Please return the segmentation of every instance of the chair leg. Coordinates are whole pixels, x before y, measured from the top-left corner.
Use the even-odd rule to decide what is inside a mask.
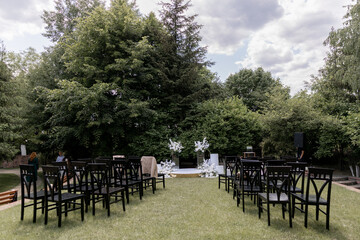
[[[95,216],[95,200],[96,200],[94,195],[93,194],[92,205],[93,209],[92,210],[93,215]]]
[[[45,208],[45,200],[44,198],[40,201],[42,201],[41,205],[42,203],[42,214],[44,214]]]
[[[36,217],[37,205],[37,201],[38,200],[34,199],[34,203],[32,204],[34,204],[33,208],[34,206],[33,211],[33,223],[36,223]]]
[[[125,211],[125,202],[124,191],[121,192],[122,197],[123,211]]]
[[[285,214],[286,204],[282,204],[282,214],[284,220],[285,218]]]
[[[270,205],[267,201],[267,210],[268,222],[268,226],[270,226]]]
[[[126,192],[127,205],[128,203],[129,205],[129,190],[127,186],[125,190]]]
[[[68,213],[68,203],[65,203],[65,217],[67,217]],[[61,215],[61,212],[60,213]]]
[[[165,188],[165,175],[161,176],[163,177],[163,188]]]
[[[292,206],[292,218],[294,218],[295,210],[295,199],[296,198],[292,197],[292,202],[291,200]]]
[[[47,225],[48,219],[48,202],[46,199],[45,206],[45,217],[44,224]]]
[[[58,227],[61,227],[61,222],[62,218],[61,220],[62,214],[61,215],[62,208],[62,204],[60,203],[57,204],[58,219]],[[67,205],[65,202],[65,207]]]
[[[219,190],[220,188],[221,179],[220,181],[220,176],[219,174],[218,181],[218,186]]]
[[[84,221],[84,198],[85,197],[81,198],[81,220]]]
[[[258,201],[258,214],[259,220],[261,217],[261,211],[262,205],[262,201],[260,198]]]
[[[317,203],[316,208],[316,219],[318,222],[319,218],[319,206]]]
[[[289,219],[289,224],[292,229],[292,219],[291,214],[292,216],[291,211],[292,213],[291,208],[291,202],[289,201],[288,205]]]
[[[106,205],[108,212],[108,216],[110,216],[110,195],[108,195],[105,197],[106,201]]]
[[[326,229],[329,230],[329,226],[330,214],[330,205],[328,204],[326,208]]]
[[[305,214],[304,225],[307,229],[308,212],[308,204],[305,203]]]
[[[242,192],[242,202],[243,212],[245,212],[245,203],[244,192]]]
[[[152,183],[153,195],[155,193],[156,189],[156,179],[154,178],[152,178]]]
[[[21,200],[21,220],[23,220],[24,216],[24,202],[25,202],[23,198]]]

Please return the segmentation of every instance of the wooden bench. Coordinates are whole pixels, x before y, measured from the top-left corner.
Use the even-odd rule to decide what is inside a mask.
[[[16,190],[11,190],[9,191],[8,191],[0,193],[0,205],[9,203],[17,201],[17,196],[18,191]]]

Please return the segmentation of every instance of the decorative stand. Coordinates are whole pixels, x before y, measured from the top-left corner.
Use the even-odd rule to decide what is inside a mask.
[[[204,152],[202,152],[198,151],[197,154],[197,166],[199,167],[204,161]]]
[[[177,153],[172,153],[172,160],[175,164],[175,167],[178,168],[179,168],[179,157]]]

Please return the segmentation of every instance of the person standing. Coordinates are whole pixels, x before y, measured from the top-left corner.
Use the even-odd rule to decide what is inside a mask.
[[[56,160],[56,162],[60,162],[64,161],[65,156],[63,155],[62,151],[59,151],[59,154]]]
[[[37,173],[39,166],[39,160],[38,160],[36,152],[32,152],[29,159],[28,160],[28,164],[33,165],[35,168],[35,174],[34,176],[36,182],[37,179]]]

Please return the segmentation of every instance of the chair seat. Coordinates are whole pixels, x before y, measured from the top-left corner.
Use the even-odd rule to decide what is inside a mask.
[[[155,179],[155,177],[147,177],[143,176],[143,180],[145,181]]]
[[[272,203],[270,202],[275,202],[279,203],[284,202],[284,203],[289,202],[289,198],[287,194],[283,193],[280,194],[280,199],[279,199],[277,194],[275,193],[269,193],[269,199],[267,199],[267,193],[260,193],[258,194],[260,198],[265,199],[267,202]]]
[[[249,186],[245,185],[244,188],[244,190],[242,191],[247,192],[258,192],[262,191],[262,187],[261,189],[260,186]],[[239,188],[241,188],[240,186]]]
[[[45,194],[45,191],[43,190],[41,190],[37,192],[37,199],[39,199],[44,198]],[[29,197],[29,199],[34,199],[34,193],[31,193]]]
[[[109,194],[111,194],[119,192],[124,190],[126,188],[120,187],[109,187]],[[106,193],[106,189],[105,187],[101,189],[101,193],[99,190],[95,190],[94,193],[95,195],[99,194],[104,195],[108,194]]]
[[[61,201],[69,201],[83,198],[84,196],[83,194],[67,193],[62,193],[61,196]],[[51,197],[48,197],[49,202],[51,199],[51,201],[58,202],[59,200],[59,195],[55,195],[53,200]]]
[[[292,194],[292,196],[293,196],[297,199],[302,201],[306,201],[306,195],[304,194]],[[316,203],[316,196],[314,195],[309,195],[309,197],[308,204],[315,205],[316,205],[317,201]],[[319,204],[324,205],[328,204],[326,203],[328,202],[324,199],[320,197],[319,200]]]

